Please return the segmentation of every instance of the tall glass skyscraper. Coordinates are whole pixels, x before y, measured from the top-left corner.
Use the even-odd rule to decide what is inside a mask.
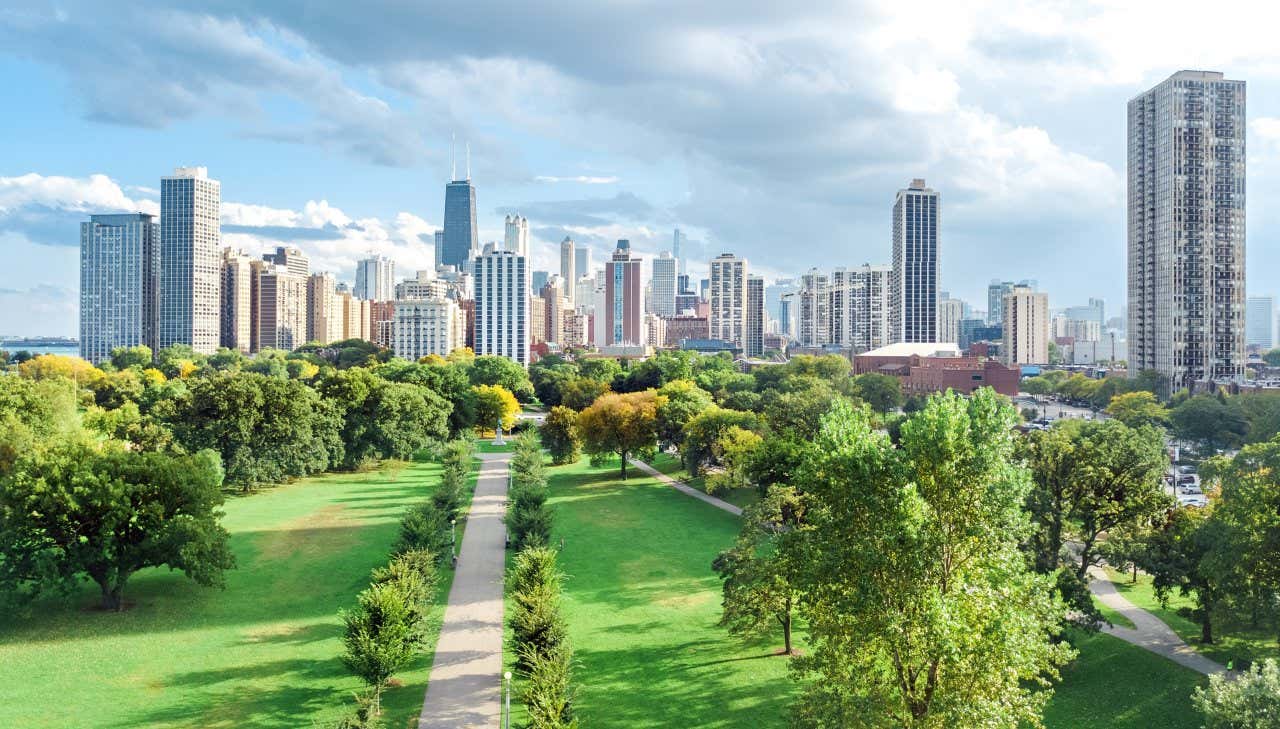
[[[937,192],[926,187],[924,179],[914,179],[907,189],[898,191],[893,209],[893,225],[892,277],[890,291],[892,334],[892,342],[928,343],[937,341],[937,313],[939,277],[938,248],[939,196]]]
[[[113,348],[146,345],[154,349],[156,345],[159,226],[148,213],[110,215],[92,215],[89,222],[81,224],[80,253],[80,356],[95,364],[108,359]]]
[[[1243,379],[1245,360],[1245,258],[1246,82],[1226,79],[1219,72],[1181,71],[1128,103],[1128,363],[1131,376],[1150,368],[1169,378],[1173,391],[1203,380]]]
[[[205,167],[179,167],[173,176],[161,179],[161,197],[158,347],[164,348],[174,344],[188,344],[198,353],[213,354],[220,343],[220,322],[221,244],[220,235],[220,183],[208,177]]]
[[[446,189],[442,244],[442,249],[439,255],[441,264],[455,266],[461,271],[466,271],[472,259],[480,250],[478,236],[476,213],[476,191],[469,179],[456,180],[447,184]]]

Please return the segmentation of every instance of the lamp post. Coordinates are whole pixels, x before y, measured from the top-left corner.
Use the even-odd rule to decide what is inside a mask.
[[[504,729],[510,729],[510,706],[512,673],[509,671],[504,674],[506,685],[505,714]]]
[[[455,559],[457,555],[456,540],[456,519],[451,519],[451,550]]]

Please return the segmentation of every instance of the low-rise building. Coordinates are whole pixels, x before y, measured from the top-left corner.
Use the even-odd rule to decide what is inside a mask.
[[[854,374],[863,374],[872,372],[894,376],[900,379],[904,394],[926,394],[950,390],[970,395],[977,388],[989,386],[1001,394],[1012,397],[1017,394],[1020,377],[1020,370],[988,358],[963,356],[954,343],[898,343],[854,356]]]

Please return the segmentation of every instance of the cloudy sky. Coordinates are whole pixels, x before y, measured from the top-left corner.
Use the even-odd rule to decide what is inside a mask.
[[[1182,67],[1220,70],[1249,82],[1249,292],[1274,292],[1280,222],[1266,204],[1280,192],[1280,53],[1274,42],[1277,14],[1261,3],[1201,2],[848,3],[702,2],[411,3],[377,0],[351,4],[292,1],[26,3],[15,0],[0,10],[0,334],[75,334],[77,317],[78,225],[90,212],[156,211],[159,179],[177,165],[204,165],[222,184],[224,242],[258,253],[287,241],[310,252],[314,268],[352,278],[355,260],[371,250],[391,255],[405,274],[432,261],[431,233],[440,225],[453,136],[469,143],[483,239],[499,239],[503,213],[517,209],[531,220],[536,268],[552,268],[555,245],[566,233],[595,247],[597,262],[620,236],[647,255],[669,247],[673,226],[687,231],[699,260],[731,250],[769,277],[820,267],[889,261],[890,208],[895,191],[917,176],[942,193],[943,287],[983,308],[989,279],[1037,278],[1055,308],[1102,295],[1116,314],[1124,298],[1125,101]]]

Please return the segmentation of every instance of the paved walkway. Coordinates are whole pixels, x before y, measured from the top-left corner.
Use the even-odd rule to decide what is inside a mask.
[[[501,715],[501,687],[503,636],[503,575],[505,560],[505,528],[503,520],[508,483],[509,454],[479,454],[482,464],[459,554],[458,564],[445,613],[418,729],[455,729],[498,726]]]
[[[718,508],[738,516],[742,515],[742,509],[723,500],[696,489],[657,470],[645,462],[635,459],[628,459],[631,464],[647,474],[654,477],[675,489]]]
[[[1225,667],[1197,652],[1163,622],[1147,611],[1137,607],[1118,592],[1114,584],[1096,567],[1091,572],[1090,590],[1101,602],[1127,618],[1136,627],[1104,626],[1103,632],[1163,656],[1179,664],[1203,674],[1210,675],[1226,671]],[[646,463],[630,458],[631,464],[679,491],[728,512],[741,516],[742,510],[738,507],[703,492],[658,471]]]
[[[1101,569],[1095,567],[1090,569],[1090,591],[1105,605],[1124,616],[1133,624],[1134,628],[1103,625],[1103,632],[1163,656],[1179,664],[1203,674],[1210,675],[1225,672],[1225,667],[1197,652],[1162,621],[1147,611],[1136,606],[1119,593],[1114,583],[1109,580]]]

